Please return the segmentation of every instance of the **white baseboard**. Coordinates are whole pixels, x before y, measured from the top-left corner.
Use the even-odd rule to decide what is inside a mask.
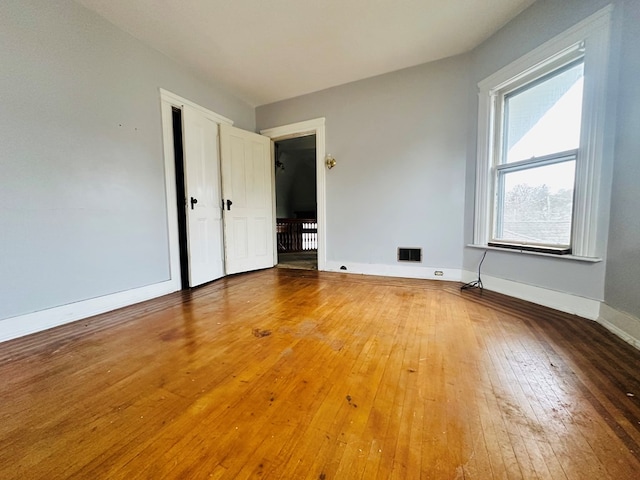
[[[602,302],[599,315],[597,322],[622,339],[636,348],[640,350],[640,319],[624,312],[619,311]]]
[[[557,291],[490,276],[482,274],[483,287],[486,289],[555,309],[566,313],[573,314],[593,320],[597,320],[600,312],[600,301],[579,296],[564,292]],[[477,272],[463,271],[463,282],[474,281],[477,277]]]
[[[0,320],[0,342],[2,342],[48,329],[85,318],[158,297],[179,290],[174,280],[164,282],[91,299],[36,312]]]
[[[326,266],[326,271],[381,276],[410,278],[455,281],[461,281],[461,270],[427,266],[421,265],[398,265],[376,264],[369,264],[346,262],[327,261]],[[435,271],[442,272],[442,275],[436,275]],[[344,266],[346,270],[340,268]]]

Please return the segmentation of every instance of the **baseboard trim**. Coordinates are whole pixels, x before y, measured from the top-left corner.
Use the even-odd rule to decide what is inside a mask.
[[[348,262],[327,261],[326,266],[326,271],[345,273],[394,277],[455,281],[461,281],[461,270],[427,266],[421,265],[397,265],[375,264],[368,264]],[[436,275],[435,271],[442,272],[442,275]],[[340,267],[346,267],[346,270]]]
[[[566,293],[504,279],[482,274],[483,287],[486,289],[545,306],[567,313],[577,315],[592,320],[597,320],[600,312],[600,301]],[[477,279],[477,272],[463,271],[463,281],[468,282]]]
[[[596,321],[613,333],[636,348],[640,350],[640,319],[624,312],[615,309],[604,303],[601,303],[600,314]]]
[[[144,301],[159,297],[177,290],[175,281],[171,280],[164,282],[86,300],[27,314],[0,320],[0,342],[6,341],[42,331],[72,322]]]

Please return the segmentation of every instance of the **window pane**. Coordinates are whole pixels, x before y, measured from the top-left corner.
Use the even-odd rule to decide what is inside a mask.
[[[505,96],[504,143],[505,163],[528,159],[578,148],[581,123],[583,87],[583,61],[553,74],[513,92]]]
[[[527,244],[570,245],[575,171],[575,160],[555,164],[535,167],[513,172],[503,172],[499,174],[499,185],[498,206],[496,214],[495,240]]]

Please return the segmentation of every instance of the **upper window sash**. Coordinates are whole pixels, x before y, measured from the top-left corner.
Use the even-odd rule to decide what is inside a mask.
[[[513,99],[519,94],[534,89],[545,82],[549,81],[567,71],[584,62],[584,42],[580,42],[561,52],[531,69],[535,71],[526,72],[513,82],[508,83],[493,93],[494,99],[493,116],[495,137],[493,141],[494,146],[492,163],[496,165],[507,163],[507,157],[509,153],[507,149],[507,122],[509,118],[507,111],[507,103],[509,99]],[[581,102],[584,107],[584,94]],[[552,149],[547,153],[553,153]]]

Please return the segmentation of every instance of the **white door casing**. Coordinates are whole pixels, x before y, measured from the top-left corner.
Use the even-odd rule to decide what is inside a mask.
[[[222,191],[225,208],[223,217],[225,253],[225,269],[227,274],[231,274],[265,268],[274,267],[274,240],[275,222],[273,210],[273,171],[271,159],[271,140],[266,137],[223,124],[220,128]]]
[[[224,276],[224,263],[220,181],[220,174],[218,140],[218,123],[207,115],[185,104],[182,110],[183,116],[183,129],[185,176],[187,232],[189,263],[189,285],[193,287],[219,278]]]
[[[309,135],[316,135],[316,154],[317,226],[318,245],[317,250],[318,270],[322,271],[326,269],[327,258],[326,229],[326,178],[325,155],[325,118],[319,118],[262,130],[259,132],[275,141]],[[277,260],[277,254],[276,245],[274,242],[274,256]],[[273,203],[275,212],[275,197],[274,195]]]

